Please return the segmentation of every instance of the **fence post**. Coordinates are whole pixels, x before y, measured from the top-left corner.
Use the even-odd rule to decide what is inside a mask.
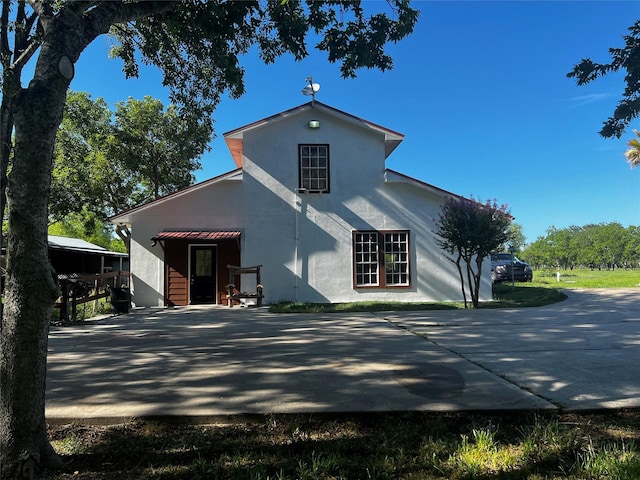
[[[74,323],[77,319],[77,300],[75,295],[73,295],[71,301],[72,308],[71,317],[72,321],[74,321]]]
[[[95,277],[97,278],[94,281],[93,295],[98,295],[99,289],[99,278]],[[92,312],[95,316],[98,306],[98,299],[95,299],[93,303],[93,312]]]
[[[61,280],[61,296],[60,319],[63,323],[67,323],[69,319],[68,316],[68,280]]]

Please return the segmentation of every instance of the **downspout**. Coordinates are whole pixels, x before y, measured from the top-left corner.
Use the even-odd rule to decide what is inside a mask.
[[[160,281],[164,284],[162,289],[163,295],[163,305],[157,305],[160,306],[167,306],[168,302],[167,300],[168,296],[168,270],[166,267],[164,255],[166,254],[165,248],[165,244],[163,241],[152,238],[151,248],[155,247],[156,245],[160,245],[163,253],[163,257],[161,262],[158,262],[158,267],[159,271],[157,273],[158,282],[156,286],[156,291],[160,293]]]
[[[298,301],[298,279],[299,275],[298,268],[298,259],[299,237],[299,220],[298,218],[300,214],[302,200],[299,194],[298,189],[296,189],[294,199],[295,204],[294,223],[295,232],[294,233],[294,302],[297,303]]]

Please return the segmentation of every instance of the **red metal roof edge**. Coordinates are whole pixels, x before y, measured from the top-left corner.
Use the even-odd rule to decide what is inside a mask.
[[[183,239],[192,240],[209,240],[232,239],[242,236],[240,231],[215,230],[208,231],[200,230],[165,230],[155,235],[152,240]]]

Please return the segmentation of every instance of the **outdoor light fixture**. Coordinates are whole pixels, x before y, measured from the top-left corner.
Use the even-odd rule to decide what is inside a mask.
[[[310,120],[308,124],[308,127],[312,129],[315,129],[320,128],[320,121],[316,120]]]

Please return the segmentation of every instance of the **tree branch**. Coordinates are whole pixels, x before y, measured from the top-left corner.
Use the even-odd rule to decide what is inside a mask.
[[[109,1],[101,2],[92,9],[86,13],[87,23],[91,25],[94,31],[99,32],[96,36],[100,34],[107,33],[112,25],[134,21],[156,14],[171,11],[180,1],[161,1],[135,2],[128,3]]]
[[[29,16],[26,15],[25,4],[20,2],[16,18],[16,25],[22,25],[22,28],[16,29],[14,49],[15,48],[13,64],[9,67],[15,72],[20,72],[24,66],[33,56],[41,44],[41,39],[38,33],[39,26],[36,24],[36,31],[30,37],[30,33],[40,16],[35,12]]]
[[[34,38],[29,43],[26,49],[23,50],[19,57],[15,59],[10,68],[15,71],[20,71],[29,61],[37,51],[41,44],[41,41]]]
[[[35,13],[39,18],[45,29],[54,18],[54,13],[49,2],[42,0],[26,0],[29,5],[31,6]]]
[[[1,20],[0,21],[0,53],[2,56],[2,60],[3,66],[5,63],[5,58],[10,57],[11,53],[8,37],[9,25],[9,17],[11,2],[10,0],[3,0]]]

